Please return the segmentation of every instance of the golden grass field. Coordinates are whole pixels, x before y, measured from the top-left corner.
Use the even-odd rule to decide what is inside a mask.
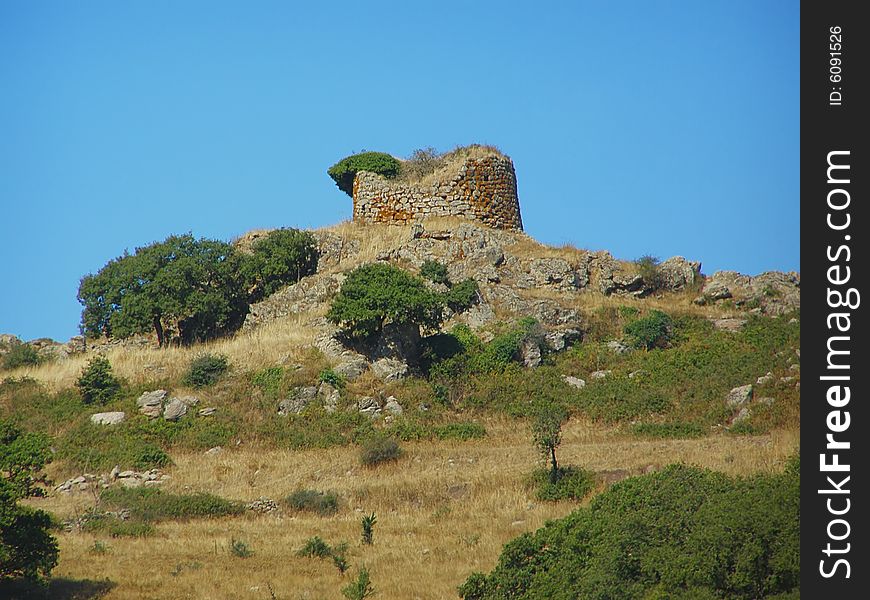
[[[538,502],[524,483],[525,476],[539,463],[524,423],[504,418],[486,420],[487,438],[466,442],[423,442],[404,445],[407,454],[398,463],[369,469],[360,466],[356,447],[295,452],[243,446],[210,456],[198,453],[176,455],[165,490],[177,492],[205,491],[246,502],[263,496],[278,500],[298,488],[335,490],[343,501],[340,511],[333,517],[289,513],[158,524],[154,537],[108,539],[85,533],[59,533],[60,563],[52,575],[74,579],[111,580],[115,585],[105,597],[111,599],[269,599],[271,589],[277,599],[337,599],[360,565],[368,566],[378,598],[427,599],[457,598],[456,589],[472,571],[490,571],[507,541],[574,510],[575,504]],[[628,471],[632,474],[678,461],[741,475],[779,470],[799,444],[799,431],[778,431],[758,437],[715,435],[700,439],[640,441],[608,427],[572,419],[566,426],[559,457],[563,464],[579,465],[597,472]],[[329,561],[294,556],[306,539],[316,534],[331,544],[348,541],[351,568],[343,578]],[[94,496],[83,492],[73,495],[58,495],[28,502],[68,518],[94,504]],[[377,513],[373,547],[360,544],[360,519],[364,511]],[[244,540],[255,554],[245,559],[230,555],[231,539]],[[95,539],[108,544],[107,554],[92,553]]]

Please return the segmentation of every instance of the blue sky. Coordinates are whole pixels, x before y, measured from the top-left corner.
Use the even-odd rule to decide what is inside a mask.
[[[535,3],[527,2],[344,2],[314,3],[217,1],[83,2],[4,0],[0,10],[0,332],[65,339],[76,334],[80,308],[75,297],[80,277],[129,249],[181,232],[228,240],[256,227],[320,227],[351,217],[351,202],[327,177],[325,170],[343,156],[366,148],[405,157],[417,148],[432,146],[444,150],[474,142],[495,144],[514,159],[525,230],[540,241],[611,251],[618,258],[683,255],[702,262],[705,274],[725,268],[753,274],[768,270],[799,270],[799,2],[715,0]]]

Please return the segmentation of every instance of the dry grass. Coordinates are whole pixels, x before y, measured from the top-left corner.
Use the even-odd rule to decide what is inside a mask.
[[[340,591],[358,565],[366,564],[381,598],[456,598],[456,587],[473,571],[491,570],[505,542],[573,510],[572,503],[543,503],[533,500],[523,478],[538,462],[524,427],[509,419],[487,420],[488,438],[470,442],[429,442],[406,445],[407,455],[400,463],[372,470],[361,468],[355,448],[298,452],[246,447],[214,456],[191,454],[176,456],[167,491],[206,491],[242,501],[264,496],[279,499],[299,487],[338,491],[344,503],[336,517],[289,514],[160,524],[155,538],[105,540],[112,550],[106,556],[88,553],[96,537],[90,534],[60,534],[61,558],[55,576],[97,579],[107,577],[118,584],[106,598],[269,598],[269,584],[279,599],[340,598]],[[760,437],[712,436],[704,439],[637,441],[613,429],[574,420],[566,426],[560,457],[564,464],[581,465],[596,471],[642,469],[680,461],[739,475],[779,469],[798,444],[798,431],[783,431]],[[352,569],[343,579],[328,562],[295,557],[295,552],[313,534],[333,543],[349,541]],[[55,497],[31,502],[66,516],[84,508],[94,500],[85,496]],[[377,513],[373,547],[361,545],[359,521],[364,511]],[[231,538],[244,540],[256,553],[246,560],[232,556],[228,550]]]
[[[105,353],[112,365],[113,372],[135,385],[163,379],[179,379],[186,370],[191,360],[198,354],[207,352],[226,355],[234,368],[241,370],[256,370],[280,362],[292,361],[303,346],[312,342],[315,331],[309,324],[312,319],[321,315],[314,313],[302,313],[270,322],[253,330],[244,332],[232,337],[194,346],[161,348],[153,347],[118,347]],[[43,382],[50,390],[59,390],[73,386],[92,353],[71,356],[69,359],[4,372],[4,377],[17,377],[28,376]]]
[[[450,180],[457,174],[462,166],[469,160],[478,160],[492,156],[507,157],[496,147],[491,145],[474,144],[467,146],[461,146],[435,157],[430,162],[435,171],[422,174],[412,167],[403,169],[396,179],[386,181],[389,183],[408,184],[424,186],[431,185]],[[413,161],[413,157],[403,162],[406,166]]]

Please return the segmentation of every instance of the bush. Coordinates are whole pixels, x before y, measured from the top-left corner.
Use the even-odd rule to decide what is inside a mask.
[[[186,374],[183,379],[183,384],[198,388],[209,386],[217,382],[222,375],[228,370],[229,366],[227,356],[210,354],[207,353],[199,355],[192,361]]]
[[[624,328],[625,333],[630,336],[632,344],[635,348],[642,348],[648,350],[667,347],[672,338],[674,323],[670,316],[661,311],[653,310],[647,316],[631,322]]]
[[[208,493],[180,494],[173,494],[151,487],[131,488],[113,487],[103,491],[101,499],[106,505],[129,510],[132,519],[144,522],[154,522],[173,519],[211,518],[242,514],[244,510],[243,504],[225,499]]]
[[[121,382],[113,376],[110,362],[103,355],[92,358],[82,372],[76,383],[85,404],[104,404],[116,398],[121,390]]]
[[[82,515],[82,531],[95,534],[107,535],[114,538],[121,537],[147,537],[154,534],[155,529],[152,524],[138,520],[122,519],[115,514],[111,514],[104,512],[92,511]]]
[[[373,528],[377,521],[376,513],[372,513],[368,515],[364,515],[361,519],[362,537],[362,543],[368,545],[373,545]]]
[[[434,329],[441,324],[443,304],[438,294],[429,290],[421,279],[392,265],[377,263],[362,266],[352,271],[342,285],[327,314],[327,319],[340,326],[345,334],[353,338],[364,339],[379,333],[387,322]]]
[[[301,511],[314,512],[321,516],[330,516],[336,513],[338,509],[338,495],[334,492],[324,492],[307,489],[299,489],[286,498],[286,503],[292,510]]]
[[[41,362],[41,358],[37,351],[31,345],[24,343],[14,343],[9,350],[3,357],[2,367],[5,369],[13,369],[26,366],[36,366]]]
[[[269,295],[286,285],[298,282],[301,278],[316,272],[319,255],[317,241],[310,232],[290,228],[274,230],[252,244],[252,253],[244,264],[248,280],[255,290],[250,297],[253,301]]]
[[[436,260],[425,260],[420,267],[420,276],[434,283],[438,284],[449,285],[449,280],[447,268],[444,264]]]
[[[337,389],[343,389],[346,384],[346,380],[332,369],[325,369],[319,373],[318,377],[319,381],[330,385]]]
[[[673,465],[658,473],[624,480],[592,500],[589,508],[580,508],[567,517],[551,522],[533,534],[525,534],[506,544],[496,567],[489,575],[473,574],[459,590],[466,600],[569,598],[730,598],[747,600],[790,593],[798,589],[800,568],[799,522],[800,497],[799,472],[791,466],[784,474],[738,479],[692,467]]]
[[[364,600],[375,594],[375,590],[371,584],[369,572],[367,568],[364,566],[360,568],[356,579],[342,589],[342,594],[349,600]]]
[[[477,283],[473,278],[468,278],[453,286],[445,293],[445,302],[454,312],[459,313],[466,311],[478,302],[479,294],[479,288]]]
[[[297,556],[309,558],[329,558],[332,554],[332,547],[318,536],[315,536],[308,539],[303,547],[297,552]]]
[[[231,538],[230,553],[234,556],[241,558],[247,558],[253,556],[254,553],[248,545],[248,544],[241,540],[236,540],[235,538]]]
[[[650,255],[645,255],[634,261],[639,273],[641,276],[645,285],[650,292],[654,292],[663,288],[665,284],[664,278],[659,266],[660,262],[657,257]]]
[[[394,439],[382,436],[372,436],[363,445],[360,457],[361,463],[366,466],[372,467],[383,463],[397,461],[403,454],[402,450]]]
[[[281,387],[283,383],[284,375],[284,368],[279,366],[265,368],[253,374],[251,380],[253,384],[267,394],[274,396],[278,395],[281,391]]]
[[[535,495],[539,500],[546,501],[572,500],[579,501],[586,497],[593,489],[595,481],[594,474],[585,470],[569,466],[558,467],[555,478],[551,469],[536,469],[530,477],[530,484],[535,490]]]
[[[4,420],[0,420],[0,581],[8,578],[23,577],[31,580],[48,576],[57,563],[59,552],[57,541],[48,533],[53,521],[48,513],[19,504],[18,501],[29,496],[38,495],[33,483],[41,478],[38,474],[51,458],[48,437],[38,434],[26,433]]]
[[[399,174],[401,163],[389,154],[377,152],[363,152],[344,158],[328,169],[328,173],[339,189],[352,197],[353,193],[353,182],[358,171],[365,171],[375,173],[389,179],[394,178]]]

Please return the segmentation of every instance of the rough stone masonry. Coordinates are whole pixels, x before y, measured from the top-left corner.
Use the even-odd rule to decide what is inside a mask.
[[[494,228],[502,229],[523,230],[514,167],[510,158],[496,154],[480,158],[468,158],[455,174],[447,174],[431,183],[423,184],[390,181],[379,175],[363,171],[356,174],[353,186],[353,218],[356,222],[377,223],[408,224],[430,216],[455,216],[476,220]]]

